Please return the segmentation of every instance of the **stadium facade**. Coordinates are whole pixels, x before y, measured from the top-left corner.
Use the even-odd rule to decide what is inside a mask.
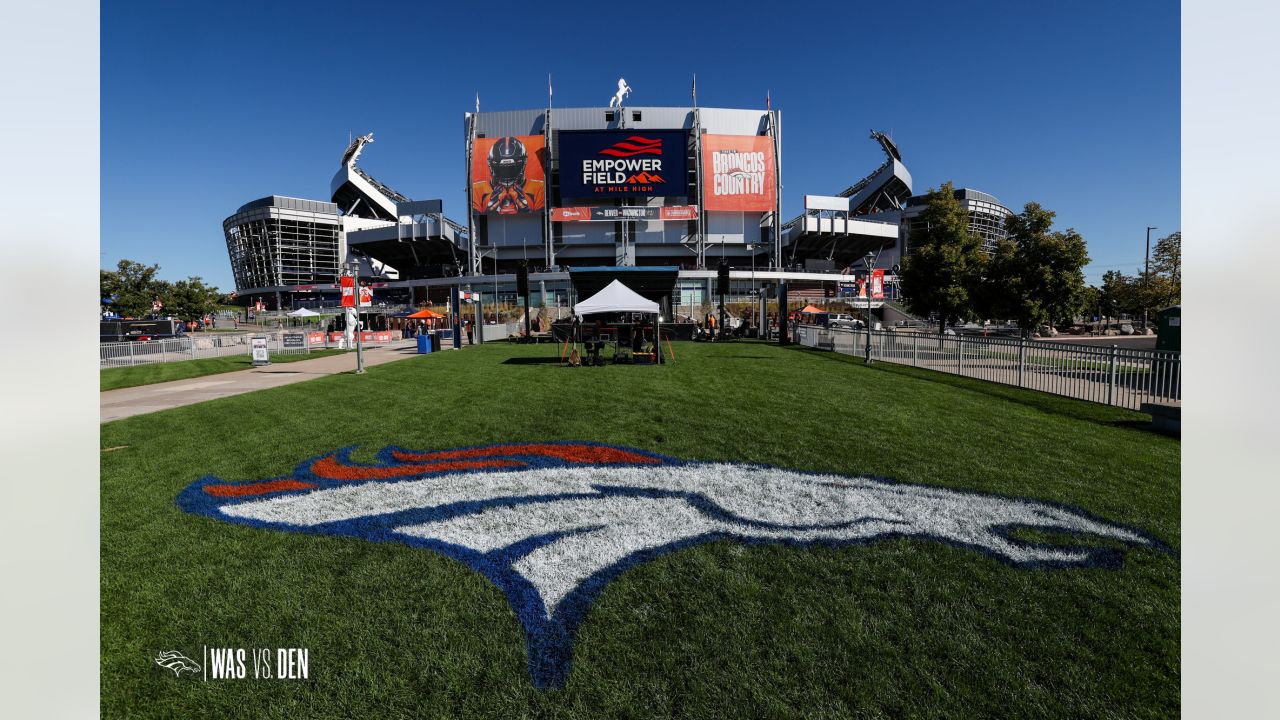
[[[463,222],[445,216],[443,200],[413,200],[379,181],[357,164],[373,134],[354,139],[343,153],[326,202],[274,196],[245,204],[223,223],[238,296],[242,302],[262,301],[271,309],[335,303],[343,262],[359,261],[362,275],[372,276],[375,300],[393,305],[443,297],[454,286],[476,293],[485,301],[513,299],[518,265],[528,264],[535,305],[573,302],[569,271],[579,268],[663,266],[677,270],[671,303],[689,307],[710,301],[718,265],[730,265],[734,294],[752,294],[766,283],[786,282],[801,295],[833,295],[849,288],[848,268],[863,269],[862,259],[870,252],[892,288],[892,270],[908,250],[911,232],[918,229],[925,199],[912,195],[912,178],[894,141],[882,133],[871,132],[887,158],[879,167],[834,196],[805,195],[804,214],[780,223],[783,147],[780,111],[689,107],[609,107],[523,110],[465,113],[463,127],[467,174]],[[972,225],[990,245],[1003,235],[1003,218],[1010,213],[992,196],[966,188],[956,192],[969,211]]]

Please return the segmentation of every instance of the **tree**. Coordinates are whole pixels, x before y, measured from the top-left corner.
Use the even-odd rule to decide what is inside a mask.
[[[1104,274],[1099,294],[1100,311],[1105,318],[1112,318],[1124,313],[1132,313],[1135,306],[1135,298],[1133,290],[1134,280],[1115,270],[1111,270]]]
[[[940,318],[939,333],[943,332],[947,321],[952,321],[970,315],[974,299],[971,292],[982,276],[986,263],[981,237],[970,230],[968,213],[956,197],[953,184],[947,181],[938,189],[929,191],[927,197],[928,206],[922,215],[923,228],[910,234],[911,249],[902,264],[901,282],[908,309],[921,317],[935,314]]]
[[[168,292],[168,284],[156,278],[159,268],[158,264],[147,266],[127,259],[123,259],[118,262],[116,271],[100,270],[100,284],[101,298],[112,298],[112,307],[119,315],[129,317],[141,317],[151,312],[153,300]]]
[[[104,299],[111,299],[111,308],[121,316],[138,318],[153,313],[153,301],[161,301],[163,314],[183,319],[194,319],[213,312],[224,303],[225,296],[215,287],[209,286],[197,275],[172,284],[156,277],[160,269],[158,265],[146,265],[127,259],[123,259],[118,262],[116,271],[100,270],[100,290]]]
[[[203,280],[198,275],[174,283],[166,296],[162,296],[166,313],[179,318],[190,319],[198,318],[216,311],[223,297],[217,288],[205,285]]]
[[[1181,289],[1181,235],[1179,231],[1157,241],[1152,253],[1151,268],[1144,294],[1144,304],[1153,316],[1157,310],[1180,303]]]
[[[1055,213],[1032,201],[1026,204],[1022,212],[1007,218],[1006,225],[1012,250],[1002,247],[986,278],[1003,297],[1000,304],[1009,317],[1017,321],[1025,336],[1033,328],[1060,320],[1071,320],[1081,306],[1085,288],[1083,268],[1089,261],[1085,240],[1074,229],[1051,231]]]
[[[1102,293],[1100,288],[1096,286],[1088,286],[1083,289],[1080,301],[1080,311],[1085,317],[1086,323],[1092,316],[1097,315],[1100,321],[1102,316],[1101,307],[1101,297]]]

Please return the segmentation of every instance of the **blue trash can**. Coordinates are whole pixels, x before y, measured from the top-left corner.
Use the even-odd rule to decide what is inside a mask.
[[[427,354],[432,352],[432,345],[430,336],[426,334],[421,334],[416,337],[417,343],[417,350],[418,354]]]

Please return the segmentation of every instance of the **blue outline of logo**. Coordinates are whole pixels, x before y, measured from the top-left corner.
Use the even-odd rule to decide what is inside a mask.
[[[1053,548],[1086,554],[1082,562],[1031,561],[1021,563],[982,547],[919,532],[887,533],[849,540],[750,539],[723,532],[708,533],[636,552],[592,575],[564,597],[549,620],[543,599],[533,584],[513,569],[513,565],[528,554],[563,537],[598,529],[593,527],[571,532],[534,536],[495,551],[482,552],[464,546],[396,533],[393,528],[473,514],[489,508],[575,499],[598,499],[603,496],[682,497],[705,515],[749,526],[791,529],[729,514],[699,493],[602,486],[589,494],[534,495],[458,502],[440,506],[364,516],[348,520],[303,526],[226,516],[221,507],[278,496],[305,494],[328,488],[347,487],[368,482],[392,483],[479,472],[524,472],[535,469],[585,467],[578,463],[537,455],[490,455],[486,457],[520,460],[522,467],[450,470],[371,480],[334,480],[313,474],[312,463],[330,457],[353,469],[403,466],[393,453],[422,453],[397,446],[384,447],[371,464],[357,464],[349,458],[357,446],[349,446],[302,461],[291,474],[270,480],[293,480],[314,484],[314,488],[263,493],[247,497],[218,498],[205,492],[206,487],[236,485],[208,475],[185,487],[175,502],[185,512],[258,528],[310,534],[349,536],[377,542],[390,542],[432,550],[463,563],[484,576],[505,594],[525,633],[528,668],[533,685],[541,690],[562,688],[570,675],[574,638],[589,609],[608,584],[634,566],[685,547],[726,539],[746,544],[853,546],[900,538],[927,539],[987,555],[1017,568],[1120,567],[1126,551],[1108,547],[1053,544]],[[1147,541],[1149,549],[1176,555],[1172,549],[1142,529],[1120,525],[1070,505],[1009,495],[909,484],[882,477],[855,476],[859,479],[903,487],[930,487],[969,496],[1035,503],[1129,532]],[[556,442],[492,444],[449,449],[459,452],[531,445],[608,448],[651,458],[663,466],[702,465],[706,461],[688,461],[634,448],[593,442]],[[990,531],[1013,546],[1038,547],[1011,535],[1020,525],[991,526]],[[798,474],[829,477],[837,474],[793,470],[758,464],[733,463],[750,467],[784,470]],[[1077,534],[1076,529],[1042,524],[1036,530]],[[651,464],[625,463],[603,465],[609,467],[656,467]]]

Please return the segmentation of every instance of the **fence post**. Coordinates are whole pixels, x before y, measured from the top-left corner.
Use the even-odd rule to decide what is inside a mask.
[[[963,375],[963,336],[957,334],[957,339],[956,340],[958,352],[957,359],[957,375]]]
[[[918,366],[918,343],[919,333],[913,331],[912,335],[913,339],[913,366]]]
[[[132,366],[135,364],[134,351],[134,346],[133,342],[129,342],[128,346],[129,350],[129,357],[130,361],[129,365]]]
[[[1019,354],[1018,381],[1018,387],[1025,387],[1024,381],[1024,377],[1026,361],[1026,344],[1027,342],[1025,337],[1020,337]]]
[[[186,338],[189,347],[191,359],[196,359],[196,344],[194,340],[190,338]]]
[[[1114,396],[1116,384],[1117,364],[1117,354],[1118,346],[1114,344],[1110,348],[1109,367],[1109,377],[1107,395],[1107,402],[1108,406],[1114,405]]]

